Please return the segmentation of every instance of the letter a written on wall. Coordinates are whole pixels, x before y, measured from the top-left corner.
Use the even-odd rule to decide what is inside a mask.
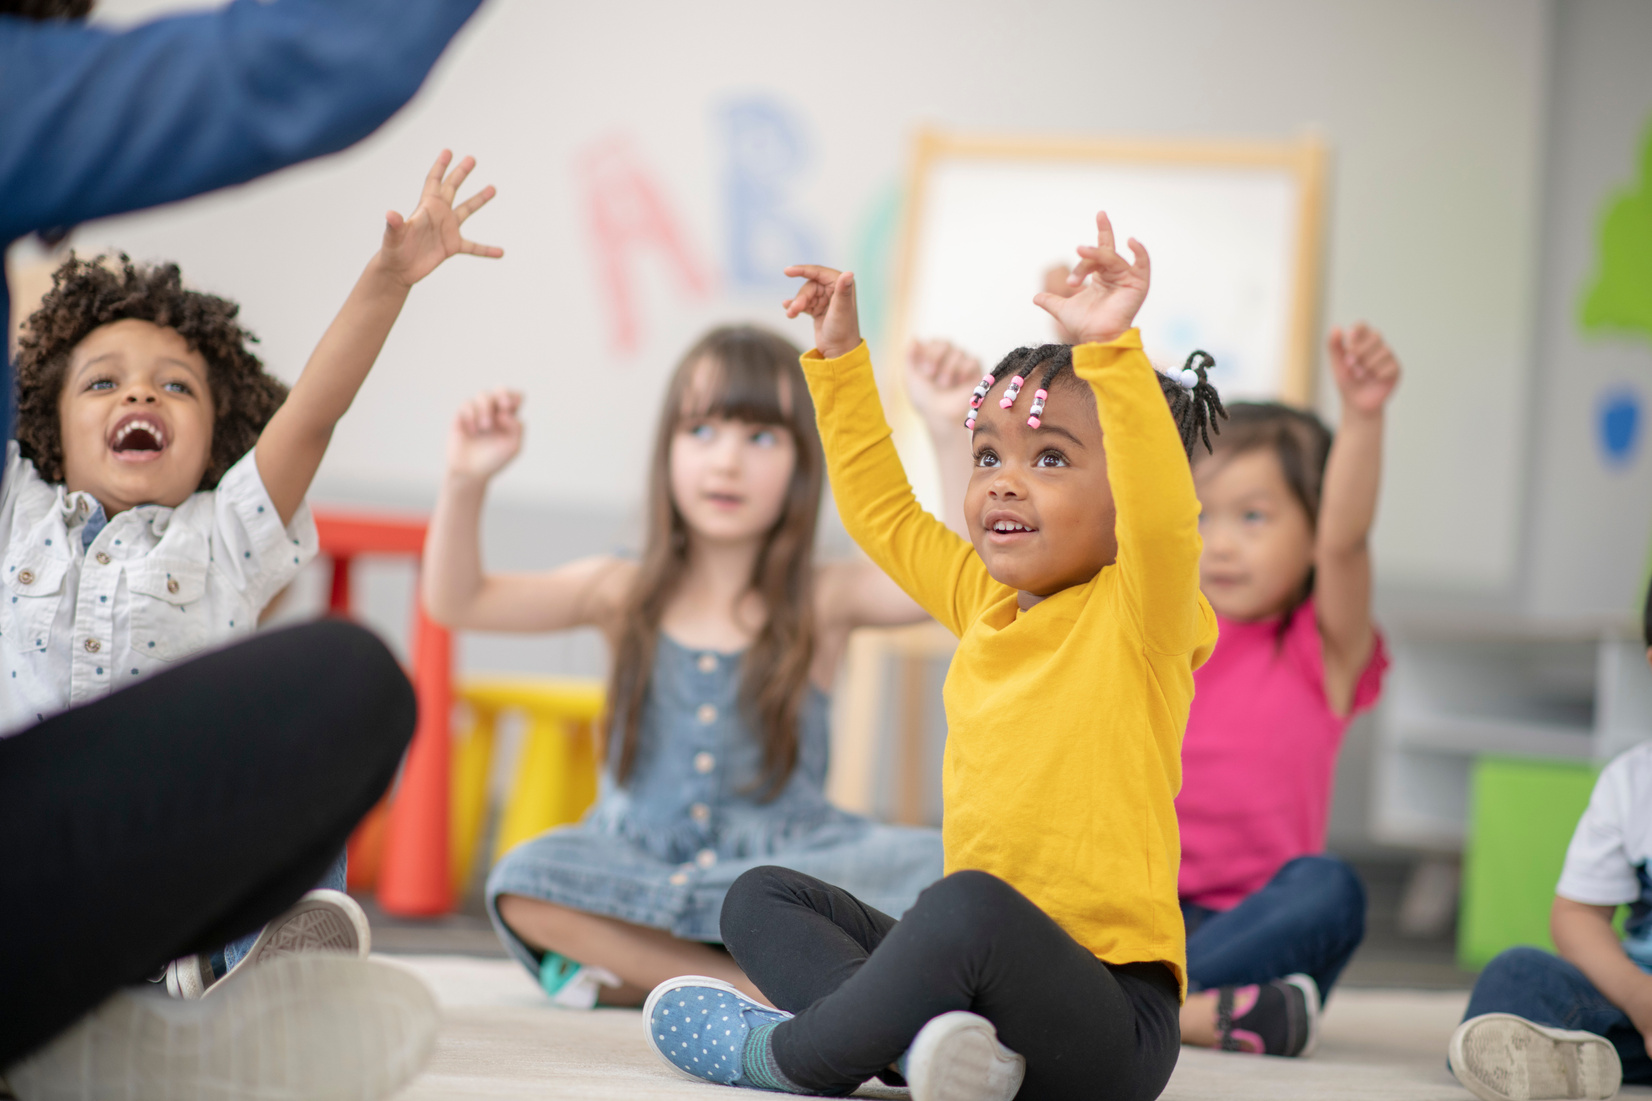
[[[764,97],[748,97],[729,102],[720,113],[727,153],[725,196],[729,243],[728,269],[731,280],[742,287],[767,288],[785,282],[780,271],[803,258],[822,257],[816,236],[786,210],[786,189],[807,164],[807,145],[800,125],[781,105]]]
[[[612,138],[589,148],[580,158],[578,167],[585,195],[604,296],[609,306],[612,345],[620,352],[634,352],[640,344],[641,330],[633,268],[639,255],[648,250],[664,261],[686,296],[703,297],[711,291],[711,278],[696,259],[653,177],[624,138]]]

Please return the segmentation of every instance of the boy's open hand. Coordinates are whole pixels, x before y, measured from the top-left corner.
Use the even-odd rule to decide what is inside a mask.
[[[943,339],[925,341],[914,340],[909,347],[905,377],[907,392],[916,410],[933,431],[942,426],[949,428],[960,424],[974,388],[984,374],[980,361],[973,355]]]
[[[786,277],[806,280],[795,296],[783,303],[788,318],[795,318],[801,313],[808,313],[814,320],[815,346],[823,357],[830,359],[845,355],[861,344],[853,274],[818,265],[796,265],[784,269]]]
[[[1332,328],[1328,342],[1332,371],[1345,408],[1364,415],[1372,415],[1381,411],[1397,385],[1401,372],[1399,363],[1380,332],[1361,322],[1347,330]]]
[[[1080,261],[1067,278],[1068,285],[1077,289],[1067,297],[1045,291],[1035,295],[1034,303],[1051,315],[1059,326],[1081,343],[1110,341],[1129,329],[1147,294],[1150,281],[1150,261],[1145,248],[1133,238],[1128,241],[1135,262],[1128,262],[1115,250],[1113,231],[1106,212],[1097,212],[1097,246],[1077,246]]]
[[[495,188],[491,184],[458,206],[453,206],[458,189],[475,166],[474,158],[467,156],[449,174],[446,170],[452,158],[451,151],[443,150],[427,175],[419,203],[410,217],[405,219],[396,211],[388,211],[380,258],[386,270],[405,285],[409,287],[427,275],[448,257],[461,252],[489,258],[503,257],[503,249],[478,244],[462,237],[459,229],[467,219],[495,196]]]
[[[524,398],[520,392],[502,389],[477,395],[463,405],[455,417],[449,436],[447,461],[450,473],[477,480],[487,480],[503,468],[519,453],[524,428],[517,414]]]

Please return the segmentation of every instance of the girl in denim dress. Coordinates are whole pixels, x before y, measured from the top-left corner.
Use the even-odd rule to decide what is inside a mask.
[[[596,626],[611,649],[607,753],[598,802],[579,824],[551,830],[509,851],[491,873],[486,890],[489,911],[504,943],[563,1005],[637,1005],[661,980],[689,972],[718,977],[757,993],[719,943],[719,917],[727,887],[748,868],[776,863],[843,885],[888,914],[900,915],[943,870],[939,831],[883,825],[831,806],[824,796],[828,751],[827,696],[851,629],[922,621],[920,609],[869,562],[814,563],[812,554],[825,466],[796,347],[777,335],[747,326],[713,330],[687,352],[671,379],[656,433],[649,488],[646,544],[639,560],[599,556],[534,574],[483,574],[477,534],[485,487],[521,448],[520,393],[482,394],[460,409],[450,436],[447,471],[426,547],[423,593],[432,616],[456,629],[543,631]],[[935,385],[932,370],[913,385]]]

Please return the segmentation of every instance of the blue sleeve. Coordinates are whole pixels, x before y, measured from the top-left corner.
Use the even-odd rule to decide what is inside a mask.
[[[26,234],[184,199],[345,148],[374,130],[414,95],[449,41],[481,0],[236,0],[224,9],[163,19],[124,31],[0,16],[0,246]]]

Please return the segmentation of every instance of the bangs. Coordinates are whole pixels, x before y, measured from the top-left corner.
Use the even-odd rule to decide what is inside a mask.
[[[806,388],[794,383],[785,369],[793,364],[785,361],[778,371],[773,349],[757,341],[728,340],[715,350],[707,349],[684,374],[677,416],[681,419],[712,417],[795,429],[801,412],[812,420]]]

